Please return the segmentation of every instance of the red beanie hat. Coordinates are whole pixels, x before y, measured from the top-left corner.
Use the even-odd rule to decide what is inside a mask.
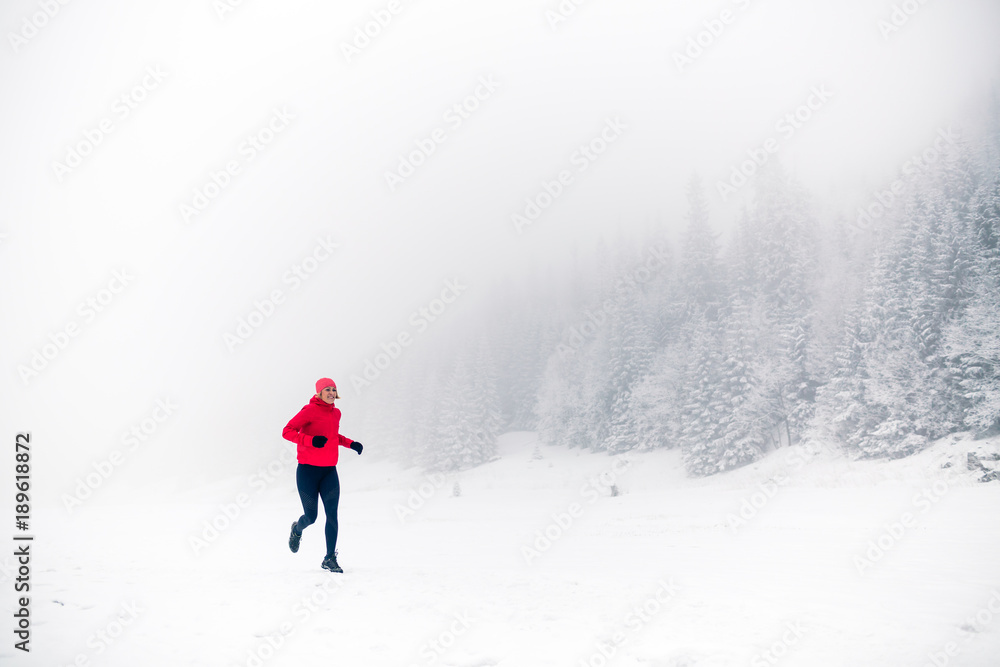
[[[336,390],[336,384],[332,379],[328,378],[322,378],[316,382],[315,386],[317,395],[324,389],[331,386]]]

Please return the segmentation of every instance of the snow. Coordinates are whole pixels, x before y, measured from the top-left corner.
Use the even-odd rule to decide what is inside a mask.
[[[32,654],[17,665],[184,665],[547,666],[602,665],[656,667],[744,665],[926,665],[998,665],[1000,641],[1000,483],[981,484],[965,466],[966,452],[1000,450],[1000,439],[973,442],[962,436],[943,439],[921,454],[897,461],[850,461],[832,448],[804,445],[779,450],[747,468],[703,479],[686,478],[678,452],[661,450],[618,457],[553,447],[537,447],[534,433],[509,433],[500,438],[499,460],[456,475],[431,476],[373,456],[344,456],[339,468],[343,487],[339,549],[343,576],[320,570],[324,549],[321,522],[307,529],[297,555],[287,549],[288,526],[300,513],[290,465],[265,486],[242,477],[155,503],[119,503],[94,499],[71,513],[56,507],[37,512],[33,549]],[[249,500],[219,536],[196,555],[188,541],[228,505],[232,513],[239,493]],[[879,538],[889,548],[859,571],[859,561]],[[16,655],[9,640],[0,647],[0,665]],[[4,612],[13,613],[13,600],[4,598]]]

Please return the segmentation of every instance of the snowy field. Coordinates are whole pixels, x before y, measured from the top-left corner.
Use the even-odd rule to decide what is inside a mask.
[[[962,665],[985,667],[1000,665],[1000,482],[982,484],[964,467],[968,449],[995,450],[1000,443],[948,439],[920,455],[899,461],[851,462],[834,453],[797,447],[776,452],[754,466],[708,479],[686,479],[677,451],[660,451],[621,458],[536,446],[534,433],[513,433],[500,439],[501,459],[458,476],[430,477],[369,456],[343,456],[340,550],[341,576],[319,570],[324,551],[321,523],[307,529],[298,555],[287,550],[288,527],[300,512],[290,466],[269,484],[243,478],[158,506],[90,503],[70,514],[60,508],[38,513],[35,545],[32,654],[15,656],[9,640],[0,647],[0,664],[134,666],[501,666],[508,667],[606,665],[643,667],[797,665],[817,666]],[[208,519],[224,529],[203,534]],[[203,538],[196,556],[191,536]]]

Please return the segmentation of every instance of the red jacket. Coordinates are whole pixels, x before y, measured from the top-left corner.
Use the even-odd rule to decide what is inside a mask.
[[[315,395],[283,429],[283,437],[288,440],[297,444],[297,459],[299,463],[317,466],[336,466],[338,461],[339,446],[350,447],[353,441],[349,438],[339,434],[341,411],[332,404],[328,404]],[[317,448],[312,445],[312,436],[326,436],[328,441],[323,448]]]

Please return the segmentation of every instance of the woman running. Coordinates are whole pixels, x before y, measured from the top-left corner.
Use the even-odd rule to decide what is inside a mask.
[[[322,377],[315,385],[316,394],[283,429],[283,437],[297,445],[297,459],[296,482],[304,513],[291,527],[289,546],[293,553],[298,551],[302,531],[316,521],[318,514],[318,500],[322,497],[326,518],[325,530],[327,554],[320,566],[332,572],[343,572],[336,559],[336,546],[338,530],[337,510],[340,496],[340,484],[336,467],[340,445],[354,450],[360,455],[363,449],[362,444],[339,434],[341,411],[333,405],[339,396],[334,380]]]

